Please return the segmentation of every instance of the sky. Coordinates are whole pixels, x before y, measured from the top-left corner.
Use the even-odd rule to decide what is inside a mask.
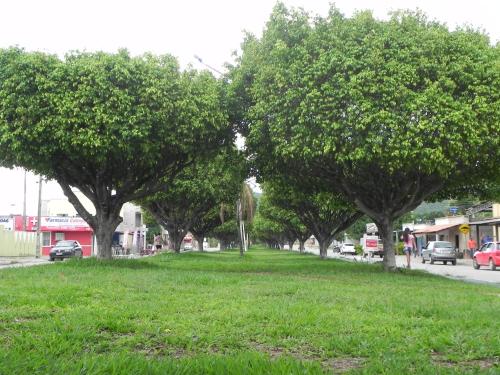
[[[245,31],[260,35],[276,2],[272,0],[221,0],[201,1],[187,0],[177,1],[143,0],[139,1],[127,0],[3,0],[1,4],[0,23],[0,48],[17,45],[31,51],[40,51],[62,55],[72,50],[116,52],[119,48],[125,48],[135,55],[150,52],[157,54],[171,54],[177,57],[183,69],[190,65],[197,69],[207,68],[193,56],[198,55],[204,63],[220,71],[224,69],[224,63],[232,61],[232,53],[238,49]],[[400,9],[421,9],[431,18],[445,23],[452,29],[459,25],[468,24],[485,31],[495,43],[500,40],[500,23],[497,18],[500,13],[500,0],[455,1],[447,0],[338,0],[334,3],[344,14],[350,15],[356,10],[371,9],[377,18],[386,18],[389,11]],[[22,212],[24,172],[20,169],[10,170],[0,167],[0,215],[18,214]],[[301,7],[314,14],[326,15],[330,1],[310,0],[284,0],[288,6]],[[38,196],[38,178],[29,172],[27,178],[27,215],[35,215]],[[64,197],[56,182],[43,183],[42,200]]]

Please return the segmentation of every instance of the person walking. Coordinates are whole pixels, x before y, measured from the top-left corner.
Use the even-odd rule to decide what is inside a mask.
[[[403,251],[404,249],[404,253],[406,256],[407,264],[407,268],[410,269],[411,267],[411,256],[413,249],[416,249],[415,237],[411,233],[409,228],[405,228],[402,238],[404,246]]]
[[[475,251],[476,251],[477,247],[477,244],[474,238],[470,237],[467,243],[470,258],[472,259]]]

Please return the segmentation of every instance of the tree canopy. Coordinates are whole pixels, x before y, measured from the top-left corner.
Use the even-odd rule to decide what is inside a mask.
[[[29,53],[17,48],[0,50],[0,147],[8,164],[24,167],[58,181],[70,202],[96,232],[100,257],[111,257],[111,235],[121,220],[119,213],[122,205],[128,201],[140,199],[161,189],[185,167],[198,159],[209,155],[222,146],[233,143],[233,134],[224,105],[221,84],[209,74],[190,71],[180,72],[176,59],[169,55],[161,56],[146,55],[134,57],[124,50],[116,54],[102,53],[72,53],[62,59],[42,53]],[[96,213],[87,211],[72,191],[75,186],[94,204]]]
[[[428,19],[420,13],[395,12],[388,21],[376,20],[370,12],[359,12],[349,19],[332,7],[327,17],[311,17],[303,11],[286,9],[285,5],[277,4],[261,39],[248,38],[239,62],[240,69],[253,77],[245,81],[251,83],[249,105],[245,115],[250,127],[249,146],[261,170],[281,170],[285,173],[293,173],[292,165],[302,164],[309,175],[320,176],[332,192],[340,192],[377,223],[384,240],[386,269],[395,268],[395,261],[392,237],[392,224],[396,219],[417,206],[425,199],[440,190],[466,186],[479,177],[488,178],[498,172],[500,128],[500,89],[499,48],[491,46],[486,36],[474,30],[462,29],[451,32],[444,26]]]

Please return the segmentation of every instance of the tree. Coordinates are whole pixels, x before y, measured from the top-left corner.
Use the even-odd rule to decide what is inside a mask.
[[[10,154],[9,163],[24,167],[58,181],[64,192],[79,214],[93,229],[96,234],[100,258],[111,258],[111,244],[113,232],[122,219],[118,213],[125,202],[141,199],[160,190],[170,183],[180,171],[197,159],[208,156],[223,145],[233,143],[233,134],[223,103],[222,87],[209,73],[181,72],[174,57],[146,55],[132,58],[125,50],[115,54],[102,53],[74,53],[61,60],[54,56],[12,48],[0,51],[0,148]],[[77,187],[94,205],[95,213],[86,210],[71,188]]]
[[[304,251],[304,244],[311,235],[311,231],[300,221],[296,213],[287,206],[283,207],[274,204],[271,194],[267,193],[266,183],[264,186],[264,194],[262,195],[257,208],[259,214],[265,219],[278,224],[282,229],[282,237],[288,241],[291,250],[293,250],[293,244],[297,239],[299,242],[299,250],[302,254]]]
[[[487,179],[498,172],[500,128],[500,75],[499,64],[500,48],[491,46],[486,36],[474,30],[462,29],[452,32],[439,23],[427,20],[421,13],[397,12],[387,21],[375,20],[370,12],[361,12],[348,19],[333,7],[326,18],[317,17],[313,19],[304,11],[290,11],[278,3],[260,40],[244,45],[239,64],[244,72],[253,72],[250,91],[252,104],[246,114],[250,127],[250,143],[255,146],[255,156],[276,169],[300,163],[305,164],[309,175],[320,177],[332,192],[340,192],[376,223],[382,235],[385,251],[384,266],[387,271],[396,268],[392,232],[394,221],[440,190],[469,185],[478,176]],[[251,69],[246,65],[260,62]]]
[[[214,211],[219,212],[220,206],[226,202],[234,202],[239,195],[239,189],[246,175],[244,160],[236,150],[230,148],[213,158],[193,165],[183,170],[167,188],[141,201],[140,204],[147,209],[168,232],[171,241],[170,245],[176,252],[180,252],[181,243],[188,231],[192,230],[194,226],[197,241],[203,246],[203,239],[208,231],[221,223],[214,219]]]
[[[314,190],[314,183],[309,186],[305,185],[294,179],[289,174],[288,178],[282,177],[282,179],[276,178],[269,181],[264,185],[266,193],[269,197],[270,202],[278,207],[285,208],[294,212],[303,225],[312,233],[318,242],[320,250],[320,255],[322,259],[326,259],[328,247],[337,235],[351,226],[351,225],[363,215],[353,205],[346,201],[338,194],[334,195],[329,192],[318,190]]]

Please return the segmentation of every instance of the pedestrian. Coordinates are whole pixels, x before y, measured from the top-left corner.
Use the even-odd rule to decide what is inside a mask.
[[[409,228],[405,228],[402,238],[404,247],[403,249],[404,253],[406,256],[407,264],[407,268],[410,269],[411,267],[411,256],[413,249],[416,249],[415,237],[411,233]]]
[[[470,237],[467,243],[470,258],[472,259],[475,251],[476,251],[477,247],[477,244],[474,238]]]
[[[154,236],[154,246],[156,250],[156,252],[159,252],[162,246],[161,245],[161,237],[159,233]]]

